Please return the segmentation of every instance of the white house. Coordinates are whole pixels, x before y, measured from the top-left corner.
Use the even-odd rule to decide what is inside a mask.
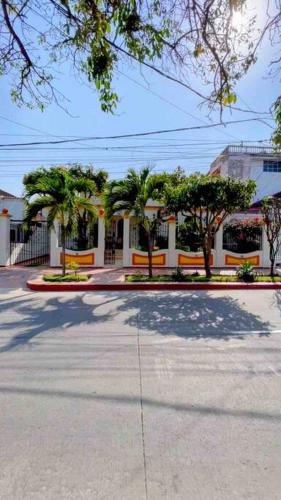
[[[281,190],[281,154],[275,152],[272,147],[245,146],[229,145],[212,163],[210,169],[210,175],[230,176],[243,179],[252,179],[256,181],[257,185],[257,191],[254,201],[262,199],[264,196],[271,195]]]
[[[1,213],[3,209],[7,209],[9,211],[10,217],[14,220],[21,220],[23,219],[24,207],[24,202],[23,198],[14,196],[14,195],[5,191],[1,189],[0,190],[0,213]]]

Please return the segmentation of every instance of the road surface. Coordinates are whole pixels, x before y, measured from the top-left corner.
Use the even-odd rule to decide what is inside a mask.
[[[70,500],[89,499],[144,500],[181,499],[185,500],[280,499],[281,477],[281,293],[274,291],[195,292],[83,293],[55,293],[37,294],[26,291],[5,289],[0,295],[0,498],[7,500]]]

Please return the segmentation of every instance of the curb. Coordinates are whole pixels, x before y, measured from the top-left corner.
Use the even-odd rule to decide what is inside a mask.
[[[180,290],[252,290],[281,289],[281,282],[277,283],[214,283],[164,283],[114,283],[110,284],[102,283],[52,283],[52,284],[35,281],[27,281],[27,286],[30,290],[43,292],[54,291],[66,292],[67,291],[131,291],[135,290],[140,291],[152,291],[163,290],[167,291]]]

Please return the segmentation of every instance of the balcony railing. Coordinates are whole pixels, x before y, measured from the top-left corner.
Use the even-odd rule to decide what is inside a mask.
[[[254,146],[234,145],[230,145],[225,148],[225,149],[222,154],[245,154],[266,155],[276,155],[276,153],[273,147],[267,146]],[[281,152],[280,155],[281,157]]]

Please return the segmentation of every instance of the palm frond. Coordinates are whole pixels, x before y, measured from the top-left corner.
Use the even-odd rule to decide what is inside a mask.
[[[97,189],[96,185],[94,181],[86,178],[79,178],[70,180],[71,188],[77,191],[77,193],[88,193],[92,195],[96,194],[97,190]]]
[[[37,216],[39,212],[46,208],[50,208],[54,206],[54,201],[52,197],[48,196],[40,196],[34,200],[30,202],[26,203],[24,214],[24,222],[26,225],[30,225],[31,221]]]
[[[81,196],[77,196],[75,202],[76,208],[79,210],[85,210],[87,213],[89,215],[93,218],[97,219],[97,211],[90,200],[86,198]]]

